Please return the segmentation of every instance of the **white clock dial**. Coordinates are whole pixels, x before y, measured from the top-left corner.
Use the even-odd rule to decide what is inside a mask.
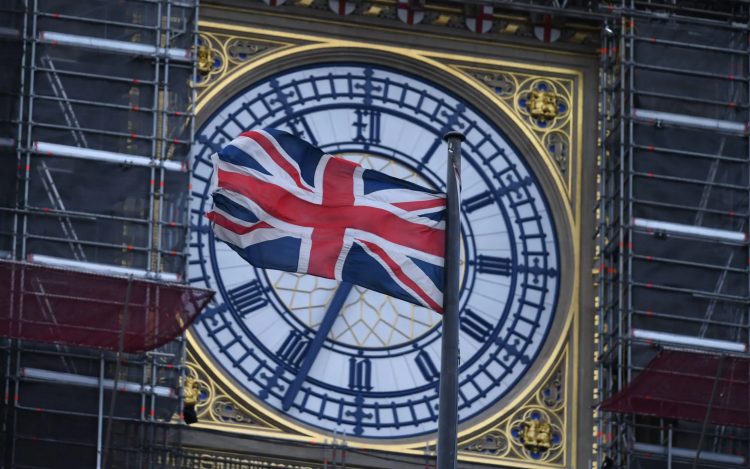
[[[210,205],[207,188],[211,173],[210,154],[249,128],[275,127],[293,133],[332,154],[345,156],[372,168],[443,190],[446,159],[442,134],[453,128],[464,131],[462,189],[463,265],[461,295],[461,350],[459,418],[462,423],[497,404],[535,362],[550,330],[560,287],[558,239],[546,198],[529,166],[497,126],[454,94],[422,78],[372,64],[319,64],[286,71],[254,84],[226,101],[199,130],[193,168],[193,206],[190,275],[193,284],[218,290],[217,300],[192,330],[212,360],[255,402],[320,431],[335,431],[365,439],[409,438],[436,432],[440,351],[441,317],[434,312],[359,287],[319,278],[253,268],[225,245],[213,239],[203,214]]]

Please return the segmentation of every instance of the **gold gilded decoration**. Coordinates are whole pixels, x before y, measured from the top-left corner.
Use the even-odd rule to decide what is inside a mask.
[[[198,70],[200,74],[193,86],[198,89],[199,99],[202,93],[208,89],[211,85],[220,81],[233,72],[238,66],[251,61],[266,51],[284,44],[256,39],[250,39],[236,36],[217,33],[202,32],[199,37],[198,58]]]
[[[565,440],[568,419],[566,401],[567,391],[565,378],[568,372],[568,354],[566,350],[557,362],[555,367],[535,393],[507,417],[483,432],[459,443],[459,448],[462,453],[474,453],[508,462],[512,461],[540,463],[540,467],[564,467],[566,463]]]
[[[431,22],[431,24],[439,26],[445,26],[449,24],[452,18],[450,15],[440,14]]]
[[[199,38],[198,55],[198,68],[199,74],[196,78],[195,87],[204,87],[209,83],[215,81],[224,74],[226,67],[226,62],[225,55],[221,46],[221,42],[213,35],[209,34],[200,34]]]
[[[545,131],[562,128],[569,119],[570,115],[570,99],[564,95],[564,85],[551,79],[529,79],[521,83],[514,99],[515,108],[525,119],[529,123],[538,130]]]
[[[195,399],[195,410],[198,421],[202,424],[220,423],[226,425],[233,425],[244,428],[249,427],[261,430],[279,432],[281,430],[256,414],[231,396],[215,383],[198,363],[193,354],[189,352],[186,362],[185,397],[185,404],[189,405],[188,399]]]
[[[368,16],[377,16],[383,13],[383,9],[381,6],[375,5],[370,5],[369,8],[364,11],[363,15]]]
[[[459,67],[489,87],[500,98],[507,103],[520,119],[532,132],[560,173],[567,181],[569,191],[572,181],[572,170],[570,156],[574,150],[574,139],[576,125],[571,112],[574,100],[574,80],[566,78],[542,77],[518,71],[492,70],[482,70],[466,67]]]
[[[501,32],[507,34],[514,35],[518,32],[521,27],[522,26],[518,23],[508,22],[501,30]]]
[[[189,376],[185,379],[184,389],[184,405],[195,405],[198,403],[200,395],[200,386],[196,378]]]
[[[564,430],[562,422],[559,416],[540,406],[526,406],[510,420],[508,428],[511,438],[511,444],[515,453],[520,455],[527,460],[543,462],[561,462],[564,451]]]
[[[538,90],[535,89],[531,91],[526,102],[526,108],[530,115],[535,119],[542,121],[552,120],[558,115],[559,111],[557,95],[553,92]]]
[[[551,425],[547,422],[542,422],[538,420],[531,419],[523,422],[523,427],[521,439],[525,448],[532,452],[538,453],[550,449],[551,445]]]
[[[206,75],[210,73],[213,66],[213,61],[211,55],[211,50],[207,45],[202,45],[198,47],[198,61],[197,66],[198,70],[201,75]]]

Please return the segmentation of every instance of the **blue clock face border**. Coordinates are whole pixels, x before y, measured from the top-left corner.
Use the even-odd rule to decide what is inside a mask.
[[[445,152],[441,136],[454,127],[464,131],[462,224],[465,264],[460,302],[462,320],[459,419],[463,423],[496,406],[533,365],[552,328],[560,290],[560,253],[554,219],[540,184],[520,152],[491,120],[451,91],[415,75],[384,66],[364,63],[318,63],[282,71],[260,80],[231,97],[205,121],[197,134],[193,164],[190,260],[188,272],[190,283],[218,290],[217,298],[191,330],[213,362],[246,393],[281,415],[325,432],[333,431],[367,439],[411,438],[433,433],[437,427],[437,402],[440,325],[420,335],[388,347],[362,346],[327,340],[318,353],[328,361],[310,369],[290,402],[282,403],[316,332],[302,321],[273,287],[268,273],[248,265],[229,265],[228,248],[214,240],[203,214],[210,205],[210,155],[247,128],[272,127],[288,130],[334,154],[363,153],[396,161],[435,187],[444,188]],[[408,370],[412,380],[402,386],[387,378],[389,365],[392,370]],[[409,139],[386,137],[400,129]],[[326,131],[325,119],[330,119],[331,129]]]

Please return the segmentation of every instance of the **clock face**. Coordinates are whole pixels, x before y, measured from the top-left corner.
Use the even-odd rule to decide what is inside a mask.
[[[529,166],[496,125],[456,95],[422,78],[371,64],[317,64],[286,71],[256,83],[232,97],[198,131],[193,163],[190,280],[192,284],[217,290],[217,297],[191,331],[217,367],[254,400],[272,411],[322,431],[369,439],[409,438],[437,431],[441,320],[437,313],[363,288],[309,276],[254,268],[213,236],[205,214],[211,207],[209,182],[212,170],[209,156],[245,130],[272,126],[293,133],[326,151],[370,168],[444,191],[447,153],[442,137],[450,129],[460,129],[467,137],[462,146],[462,244],[459,420],[463,423],[498,404],[535,362],[552,325],[560,284],[558,243],[553,219],[543,192]],[[318,333],[322,324],[333,322],[327,333]]]

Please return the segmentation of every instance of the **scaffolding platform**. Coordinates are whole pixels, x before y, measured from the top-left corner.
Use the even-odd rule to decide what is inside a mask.
[[[132,353],[152,350],[180,337],[198,316],[202,309],[213,296],[213,292],[176,284],[126,277],[55,268],[28,263],[0,260],[0,337],[95,348]]]
[[[683,468],[743,466],[750,456],[750,437],[747,426],[747,364],[750,357],[750,280],[748,240],[750,225],[750,132],[750,49],[748,45],[750,6],[745,2],[681,2],[624,0],[610,5],[612,15],[603,31],[601,53],[599,186],[597,248],[594,270],[598,304],[596,343],[597,372],[595,450],[599,467]]]
[[[182,335],[212,294],[187,287],[184,283],[187,249],[190,171],[187,164],[194,127],[194,93],[198,6],[195,0],[155,0],[70,2],[61,0],[8,0],[0,8],[0,54],[5,68],[0,77],[0,281],[0,371],[4,388],[0,405],[0,466],[10,468],[101,467],[147,468],[180,458],[185,342]]]

